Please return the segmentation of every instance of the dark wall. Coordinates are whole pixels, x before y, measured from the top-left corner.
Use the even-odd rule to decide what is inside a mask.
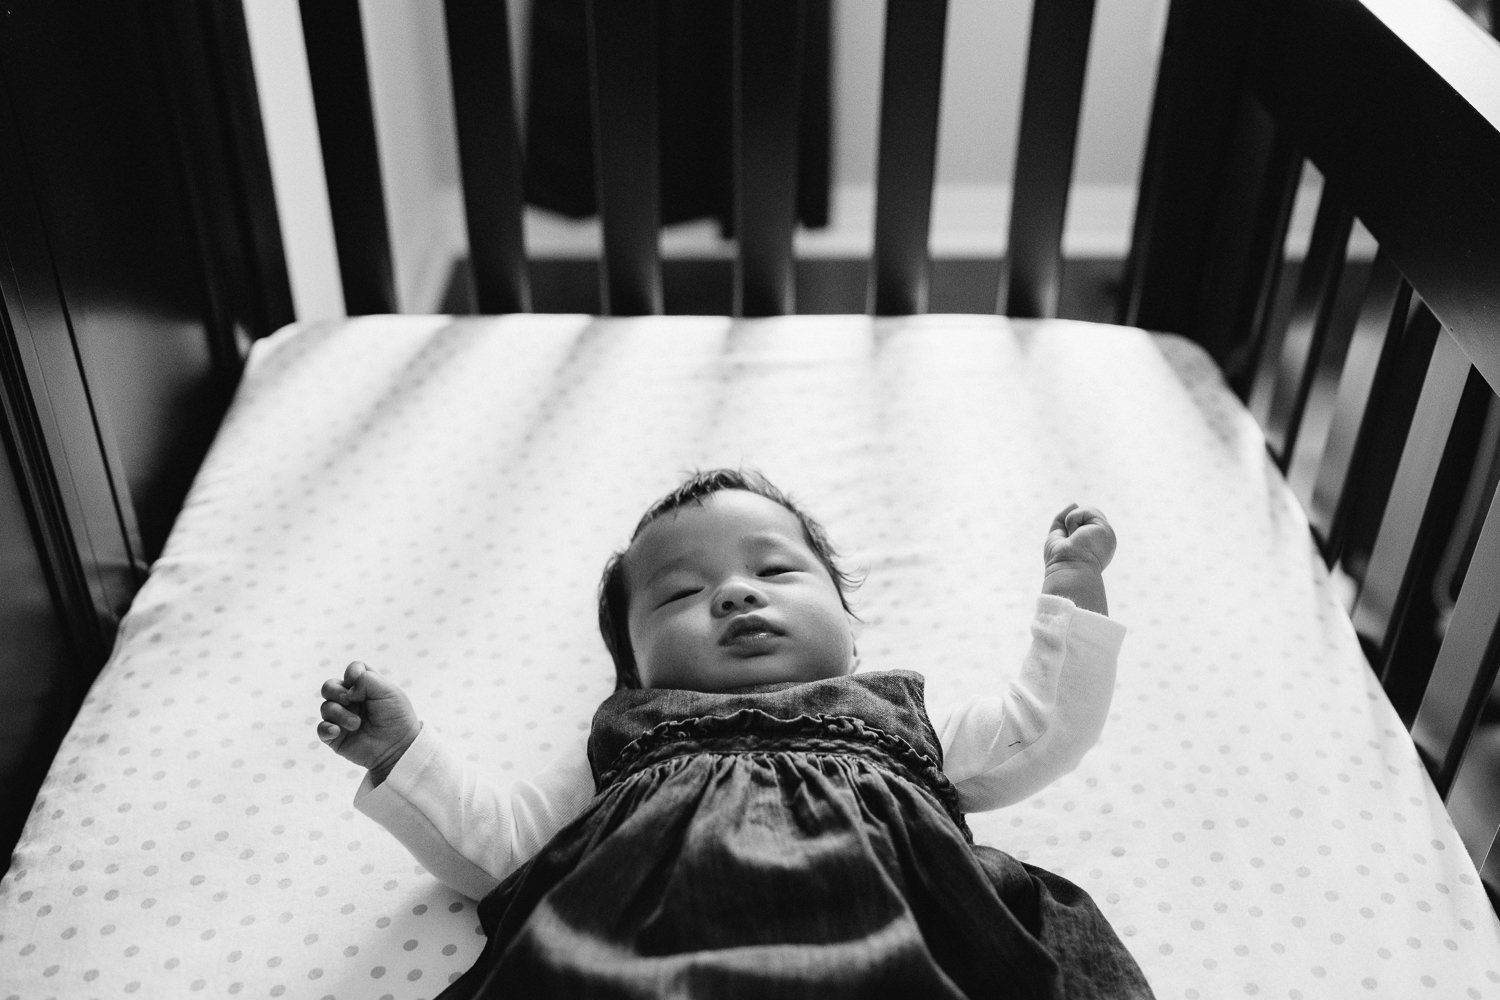
[[[0,16],[0,437],[5,456],[0,497],[0,849],[7,860],[15,829],[79,701],[111,648],[116,626],[162,544],[232,392],[246,344],[292,318],[241,11],[234,3],[196,4],[186,0],[97,4],[33,0],[7,4]]]

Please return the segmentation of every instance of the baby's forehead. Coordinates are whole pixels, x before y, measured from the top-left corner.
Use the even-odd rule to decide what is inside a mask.
[[[703,504],[693,503],[664,513],[641,530],[626,552],[625,563],[630,576],[640,578],[671,562],[723,551],[747,552],[759,548],[769,549],[783,547],[807,548],[801,523],[797,516],[779,503],[746,491],[722,491],[705,498]]]

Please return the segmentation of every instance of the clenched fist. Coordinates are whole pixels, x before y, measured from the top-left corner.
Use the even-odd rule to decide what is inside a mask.
[[[1108,615],[1107,600],[1102,574],[1113,558],[1116,548],[1116,536],[1106,517],[1095,508],[1070,504],[1055,516],[1044,546],[1044,571],[1043,592],[1066,597],[1080,608]]]
[[[401,689],[361,662],[355,661],[348,665],[342,679],[329,679],[322,684],[321,722],[316,726],[319,739],[344,758],[369,770],[373,781],[379,784],[415,739],[422,725],[410,700]]]

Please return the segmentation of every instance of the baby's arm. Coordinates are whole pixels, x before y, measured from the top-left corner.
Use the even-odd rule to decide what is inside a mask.
[[[495,785],[442,744],[426,726],[380,787],[366,779],[355,796],[355,807],[391,832],[425,868],[443,883],[474,899],[482,899],[514,870],[539,851],[555,833],[581,813],[593,796],[593,778],[582,741],[531,779]]]
[[[324,682],[319,738],[345,758],[369,770],[355,797],[355,806],[391,832],[423,866],[445,884],[475,899],[482,898],[583,810],[593,794],[593,778],[582,746],[533,778],[500,788],[484,781],[476,769],[455,758],[419,720],[410,701],[401,689],[362,663],[351,663],[342,678]]]
[[[1114,555],[1117,540],[1105,516],[1096,509],[1070,504],[1055,517],[1044,547],[1044,582],[1031,629],[1032,641],[1020,673],[1003,696],[973,698],[957,706],[952,713],[934,718],[945,753],[945,771],[956,784],[966,811],[993,809],[1022,800],[1073,769],[1101,734],[1112,698],[1118,653],[1125,629],[1109,619],[1102,573]]]
[[[1075,768],[1102,733],[1112,698],[1116,663],[1125,630],[1119,623],[1079,608],[1060,596],[1039,596],[1031,628],[1032,641],[1020,671],[1003,695],[968,698],[948,712],[934,712],[932,718],[944,752],[944,771],[957,788],[963,808],[970,812],[999,808],[1023,800]]]

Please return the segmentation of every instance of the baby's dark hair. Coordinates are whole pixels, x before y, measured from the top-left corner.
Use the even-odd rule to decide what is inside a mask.
[[[821,525],[760,473],[755,471],[723,468],[696,472],[672,492],[661,498],[648,509],[633,531],[630,540],[631,545],[645,528],[662,516],[691,504],[702,505],[707,497],[724,490],[744,490],[772,500],[796,516],[802,528],[805,541],[832,578],[845,611],[857,620],[848,602],[848,593],[858,586],[859,581],[839,567],[836,552]],[[617,688],[641,688],[641,683],[628,630],[629,593],[623,561],[629,549],[629,545],[610,556],[605,566],[598,593],[598,619],[603,640],[613,659],[616,671]]]

